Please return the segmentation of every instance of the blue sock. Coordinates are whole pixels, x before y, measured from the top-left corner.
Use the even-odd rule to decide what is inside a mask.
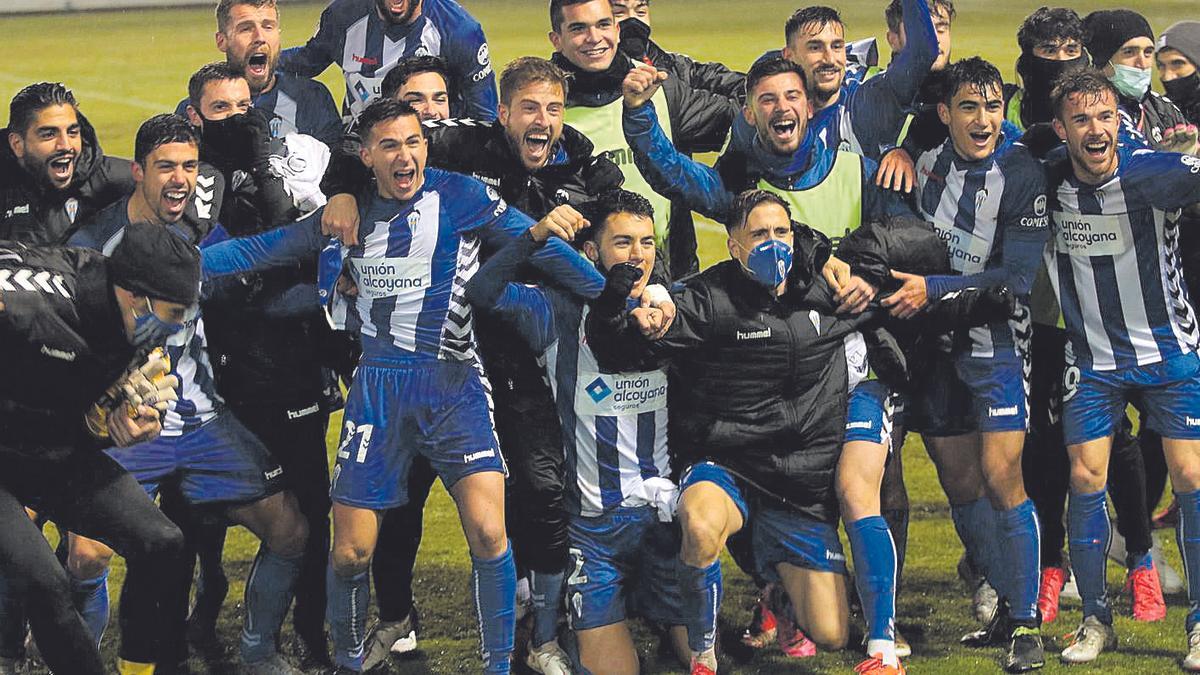
[[[511,659],[515,637],[515,615],[516,569],[510,543],[503,554],[493,560],[482,560],[472,556],[472,573],[477,615],[481,639],[485,673],[510,673]]]
[[[693,652],[700,653],[713,648],[716,640],[717,619],[723,594],[723,579],[719,560],[704,568],[696,568],[677,560],[677,576],[682,593],[689,647]]]
[[[1189,632],[1200,619],[1200,490],[1184,493],[1175,493],[1180,516],[1177,527],[1177,541],[1183,559],[1185,572],[1188,584],[1188,594],[1190,606],[1186,625]]]
[[[982,497],[972,502],[961,505],[951,505],[951,516],[957,532],[969,556],[995,590],[1002,597],[1006,595],[1006,589],[1001,576],[1001,565],[997,564],[993,541],[997,531],[996,518],[997,514],[986,497]]]
[[[1037,600],[1040,582],[1040,526],[1033,501],[1027,500],[1012,509],[998,512],[1000,550],[1004,553],[1002,563],[1007,571],[1005,575],[1008,594],[1010,617],[1017,620],[1034,620],[1037,616]]]
[[[363,663],[367,613],[370,602],[369,570],[349,577],[338,576],[331,563],[327,569],[327,616],[331,631],[334,662],[336,666],[345,667],[356,672],[361,672]]]
[[[886,520],[877,515],[863,518],[846,525],[846,531],[851,546],[856,582],[868,628],[867,639],[894,641],[896,558],[894,543]]]
[[[1131,554],[1127,556],[1126,564],[1129,572],[1133,572],[1140,569],[1148,570],[1152,568],[1153,562],[1153,555],[1149,552],[1138,554]]]
[[[552,574],[530,571],[531,591],[533,606],[533,625],[531,637],[532,646],[538,647],[556,639],[558,622],[564,589],[565,573],[561,571]]]
[[[1070,493],[1068,504],[1068,537],[1071,563],[1079,591],[1083,601],[1083,617],[1094,616],[1107,625],[1112,625],[1112,612],[1108,602],[1106,579],[1106,560],[1111,541],[1111,526],[1106,507],[1106,494],[1103,490],[1095,493],[1085,494]]]
[[[276,637],[293,599],[295,582],[300,571],[303,555],[288,558],[268,550],[265,545],[261,545],[246,582],[244,599],[245,605],[244,623],[241,638],[241,655],[244,663],[251,664],[266,660],[276,653]]]
[[[108,569],[101,576],[87,580],[79,580],[69,575],[73,605],[82,617],[84,623],[98,646],[103,637],[109,618],[109,600],[107,584]]]

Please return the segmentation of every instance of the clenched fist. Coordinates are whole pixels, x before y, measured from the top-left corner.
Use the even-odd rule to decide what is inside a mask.
[[[652,98],[668,77],[668,73],[649,65],[638,63],[626,76],[622,84],[622,88],[625,106],[631,108],[639,108]]]
[[[537,242],[544,242],[552,236],[556,236],[564,240],[571,241],[580,230],[590,226],[590,222],[575,209],[568,205],[560,205],[548,213],[545,217],[530,228],[531,237]]]

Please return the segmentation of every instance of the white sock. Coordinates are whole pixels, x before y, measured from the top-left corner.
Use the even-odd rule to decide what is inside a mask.
[[[867,644],[867,654],[870,656],[878,655],[884,664],[895,667],[898,666],[898,659],[894,640],[870,640]]]

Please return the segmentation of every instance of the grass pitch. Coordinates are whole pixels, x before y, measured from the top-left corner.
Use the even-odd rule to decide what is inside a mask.
[[[73,88],[108,153],[129,157],[137,125],[154,113],[171,111],[186,92],[186,79],[200,65],[220,57],[213,44],[214,21],[209,9],[79,13],[0,18],[4,45],[0,58],[0,100],[7,101],[22,86],[37,80],[61,80]],[[998,672],[997,651],[960,649],[957,637],[974,628],[966,597],[953,572],[960,551],[934,471],[918,439],[910,437],[904,451],[912,509],[909,551],[897,625],[914,645],[915,655],[906,662],[913,673]],[[396,673],[471,672],[478,668],[475,624],[469,595],[467,552],[453,506],[446,493],[437,487],[426,510],[426,527],[415,587],[424,622],[420,653],[412,660],[390,666]],[[781,44],[783,21],[798,3],[763,0],[655,0],[655,39],[667,48],[744,69],[762,52]],[[1120,651],[1104,656],[1095,667],[1072,667],[1071,673],[1175,673],[1186,644],[1183,628],[1186,600],[1172,597],[1167,621],[1146,625],[1130,621],[1128,596],[1116,599]],[[860,659],[857,649],[794,662],[774,650],[752,655],[739,652],[737,637],[748,618],[753,585],[732,565],[726,565],[726,604],[722,615],[723,673],[848,673]],[[1011,78],[1016,57],[1015,33],[1020,20],[1043,2],[1036,0],[959,0],[954,32],[956,57],[983,54]],[[464,0],[484,25],[497,65],[526,54],[548,54],[546,4],[541,0]],[[235,672],[242,587],[256,544],[244,530],[236,529],[227,544],[226,564],[233,586],[221,620],[222,649],[191,661],[193,673]],[[1094,9],[1135,4],[1158,31],[1183,18],[1200,18],[1196,0],[1151,0],[1135,3],[1106,1],[1074,3],[1081,14]],[[839,2],[851,39],[883,34],[883,0]],[[298,45],[312,33],[323,4],[281,1],[285,46]],[[1067,672],[1055,659],[1056,637],[1072,630],[1080,619],[1078,604],[1067,601],[1057,622],[1045,627],[1050,660],[1045,672]],[[637,632],[647,673],[678,672],[681,668],[661,656],[655,640],[646,630]],[[707,265],[725,256],[721,232],[710,226],[701,230],[701,255]],[[321,78],[340,100],[343,91],[339,72],[331,68]],[[102,645],[110,664],[116,660],[116,622]],[[124,568],[117,560],[110,589],[115,606]],[[1110,565],[1111,591],[1118,594],[1124,572]],[[1173,538],[1160,534],[1177,569],[1180,565]],[[328,440],[332,449],[341,420],[337,417]],[[284,645],[290,644],[290,626],[284,630]]]

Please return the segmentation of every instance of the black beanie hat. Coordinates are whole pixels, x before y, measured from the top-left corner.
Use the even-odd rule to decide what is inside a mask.
[[[1094,11],[1083,18],[1085,30],[1085,46],[1091,56],[1093,66],[1103,68],[1117,51],[1128,41],[1136,37],[1146,37],[1153,41],[1154,34],[1147,20],[1141,15],[1133,11],[1124,9]]]
[[[122,238],[113,251],[108,262],[110,277],[114,284],[140,295],[190,306],[198,302],[200,281],[200,255],[198,250],[182,236],[166,226],[143,223],[133,223],[125,227]]]

